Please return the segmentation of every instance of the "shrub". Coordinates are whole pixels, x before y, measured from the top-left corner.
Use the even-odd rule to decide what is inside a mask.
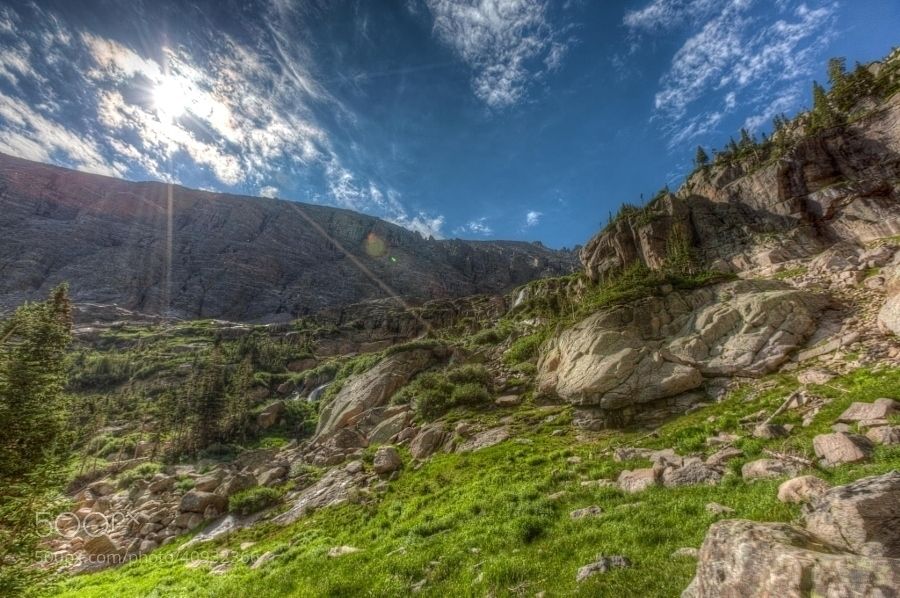
[[[275,504],[280,500],[280,494],[276,489],[267,487],[254,487],[234,494],[229,499],[229,511],[236,514],[245,516],[258,512]]]
[[[140,479],[147,479],[159,472],[161,469],[161,464],[150,462],[146,462],[124,472],[118,476],[118,480],[120,488],[128,488],[135,482]]]
[[[504,361],[509,365],[514,365],[526,362],[537,356],[541,344],[546,340],[548,332],[546,330],[529,335],[523,336],[515,340],[507,350],[504,355]]]
[[[491,380],[490,374],[483,364],[465,364],[446,371],[447,380],[455,384],[474,383],[479,383],[485,386],[489,385]]]
[[[451,395],[450,406],[474,406],[486,403],[490,401],[490,395],[486,388],[482,385],[474,382],[469,382],[454,387]]]

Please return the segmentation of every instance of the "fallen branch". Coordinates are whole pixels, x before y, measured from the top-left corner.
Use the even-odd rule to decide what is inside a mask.
[[[790,404],[796,400],[800,395],[800,391],[798,390],[791,393],[778,409],[775,410],[772,415],[763,422],[763,424],[769,424],[776,417],[782,413],[789,408]]]
[[[816,464],[812,461],[808,459],[794,455],[792,455],[785,453],[781,453],[764,448],[763,453],[767,455],[783,461],[791,461],[802,465],[806,467],[815,468]]]

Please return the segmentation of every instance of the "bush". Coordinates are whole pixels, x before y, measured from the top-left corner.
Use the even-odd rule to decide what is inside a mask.
[[[486,403],[490,401],[490,395],[486,388],[481,384],[470,382],[453,387],[451,395],[450,406],[474,406]]]
[[[229,499],[229,511],[236,514],[244,516],[252,514],[274,505],[278,503],[281,495],[276,489],[267,487],[255,487],[234,494]]]
[[[487,386],[490,384],[491,380],[490,374],[483,364],[465,364],[449,370],[446,374],[448,380],[454,384],[477,383]]]
[[[504,355],[504,361],[509,365],[514,365],[529,361],[537,356],[540,347],[547,337],[548,331],[542,331],[529,335],[523,336],[515,340],[507,350]]]
[[[148,479],[157,473],[161,470],[161,464],[150,462],[146,462],[124,472],[118,476],[118,481],[120,488],[128,488],[135,482],[140,479]]]

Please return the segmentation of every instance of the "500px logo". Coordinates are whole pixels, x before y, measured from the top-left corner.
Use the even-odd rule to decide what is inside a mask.
[[[73,512],[66,512],[56,515],[48,513],[37,513],[36,518],[37,525],[45,528],[49,534],[54,534],[69,538],[80,536],[97,537],[108,533],[124,523],[139,523],[131,513],[118,511],[108,514],[93,512],[81,515]]]

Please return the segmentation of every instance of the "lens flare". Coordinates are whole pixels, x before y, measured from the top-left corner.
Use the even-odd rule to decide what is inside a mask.
[[[387,245],[384,240],[374,233],[369,233],[364,243],[364,247],[367,254],[371,257],[383,257],[387,252]]]

